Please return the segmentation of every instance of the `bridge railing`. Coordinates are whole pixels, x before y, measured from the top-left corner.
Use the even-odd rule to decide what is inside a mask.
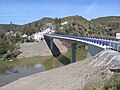
[[[90,37],[92,38],[87,37],[83,37],[79,38],[80,37],[76,38],[79,39],[89,42],[97,44],[104,46],[106,46],[106,48],[110,48],[117,51],[120,51],[120,43],[118,39],[111,38],[113,39],[109,38],[108,39],[104,38],[96,38]]]
[[[119,51],[120,53],[120,40],[115,38],[109,38],[101,37],[93,36],[95,37],[91,36],[72,36],[68,35],[54,34],[52,34],[47,36],[50,36],[55,37],[53,36],[57,37],[55,36],[60,37],[73,39],[71,38],[76,39],[77,39],[81,40],[92,43],[99,45],[104,46],[107,48],[114,49],[112,50]]]

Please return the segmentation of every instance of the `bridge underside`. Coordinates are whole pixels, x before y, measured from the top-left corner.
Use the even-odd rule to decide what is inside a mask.
[[[105,49],[101,48],[100,48],[96,46],[91,45],[87,45],[88,49],[87,47],[87,57],[90,57],[95,55]]]
[[[103,48],[97,47],[97,46],[89,44],[77,42],[75,42],[71,40],[68,41],[71,43],[71,53],[72,51],[71,56],[71,61],[72,63],[76,61],[76,44],[78,43],[79,44],[83,44],[87,46],[87,57],[90,57],[95,55],[105,49]],[[54,48],[53,49],[54,44],[53,46],[54,41],[53,43],[53,38],[50,37],[49,39],[50,41],[50,46],[49,46],[51,50],[51,51],[55,51],[53,50]]]

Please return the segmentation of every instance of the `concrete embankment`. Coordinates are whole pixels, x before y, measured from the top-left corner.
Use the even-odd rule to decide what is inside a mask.
[[[67,65],[63,67],[58,68],[43,72],[39,73],[29,76],[19,79],[7,85],[0,88],[0,90],[82,90],[82,89],[86,83],[91,82],[97,83],[98,82],[103,83],[106,79],[110,78],[110,76],[114,73],[118,73],[117,70],[119,71],[120,69],[120,53],[110,50],[106,50],[101,52],[95,56],[84,60],[85,61],[81,61],[71,64]]]
[[[39,56],[52,56],[52,53],[47,44],[46,41],[42,41],[40,42],[32,42],[20,44],[20,50],[22,53],[17,57],[20,58],[32,57]],[[57,39],[54,39],[54,42],[57,47],[60,51],[61,53],[65,53],[69,50],[61,43],[61,41]]]

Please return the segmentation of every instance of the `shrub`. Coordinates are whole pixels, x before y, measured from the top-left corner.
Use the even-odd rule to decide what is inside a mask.
[[[83,90],[102,90],[102,87],[98,84],[87,84],[84,88]]]
[[[120,74],[114,74],[110,79],[105,82],[103,86],[99,84],[88,84],[85,86],[83,90],[120,90]]]
[[[105,83],[103,89],[104,90],[120,90],[120,74],[116,74],[112,76],[111,79],[106,82]]]

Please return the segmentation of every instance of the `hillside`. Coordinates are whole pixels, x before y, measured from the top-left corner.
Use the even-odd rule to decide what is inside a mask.
[[[120,32],[120,16],[110,16],[106,17],[102,17],[94,19],[93,19],[90,21],[97,25],[104,31],[101,32],[105,35],[115,36],[116,33]]]
[[[22,27],[24,26],[20,25],[10,24],[0,24],[0,31],[6,31],[15,30],[13,31],[18,30],[22,30],[23,28]]]
[[[54,19],[47,17],[45,17],[37,21],[34,21],[34,22],[23,25],[24,27],[28,27],[31,28],[29,27],[33,28],[42,29],[48,27],[52,27],[55,23],[54,24]]]
[[[76,35],[85,35],[86,36],[91,35],[91,32],[90,32],[92,28],[94,32],[94,26],[91,22],[84,18],[80,16],[68,16],[70,17],[61,18],[61,23],[67,22],[67,24],[61,25],[61,28],[58,32],[65,34]]]
[[[90,21],[86,19],[81,16],[75,15],[77,16],[70,16],[62,18],[56,18],[52,19],[54,18],[45,17],[37,21],[32,22],[24,25],[6,24],[0,24],[0,31],[8,31],[12,30],[16,31],[19,30],[23,32],[24,33],[30,32],[33,33],[39,31],[40,31],[49,27],[50,28],[52,28],[56,30],[56,33],[67,34],[73,35],[77,35],[84,36],[82,35],[89,36],[105,36],[114,37],[116,33],[120,31],[120,16],[115,16],[101,17],[94,19],[90,20]]]

